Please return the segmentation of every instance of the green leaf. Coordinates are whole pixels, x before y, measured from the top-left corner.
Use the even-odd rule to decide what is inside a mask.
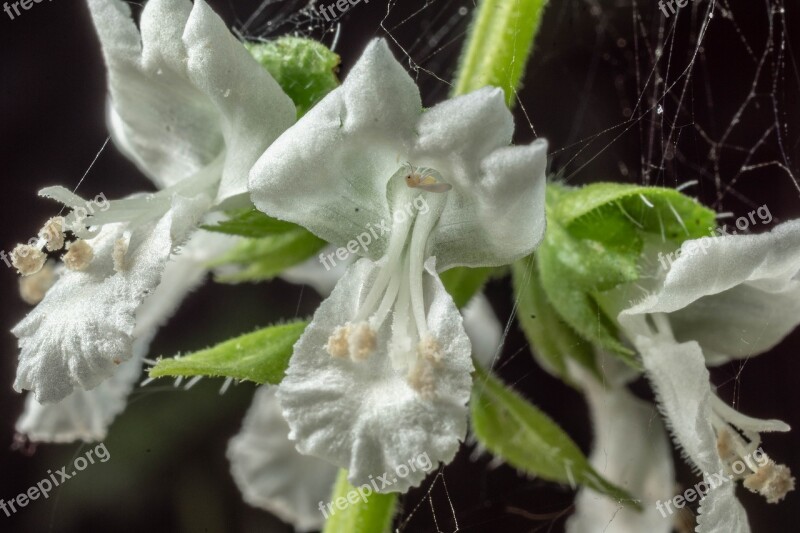
[[[568,383],[570,379],[567,369],[566,358],[572,358],[599,377],[593,350],[591,344],[579,336],[559,315],[549,301],[541,284],[539,271],[533,256],[515,262],[512,268],[512,280],[518,304],[518,319],[531,347],[532,353],[542,367]]]
[[[261,238],[283,233],[301,228],[293,223],[272,218],[255,208],[247,208],[229,213],[229,219],[212,226],[201,226],[204,230],[252,238]]]
[[[494,269],[489,267],[479,268],[456,267],[439,274],[446,290],[450,294],[458,308],[464,307],[476,293],[480,291],[486,282],[492,275]]]
[[[379,494],[372,491],[370,485],[365,485],[357,489],[348,482],[346,470],[340,470],[337,479],[329,505],[325,507],[325,515],[327,519],[323,533],[385,533],[390,531],[397,500],[397,494]]]
[[[486,86],[494,86],[502,88],[505,94],[507,103],[511,107],[515,100],[515,94],[520,85],[528,58],[533,49],[534,41],[539,29],[547,0],[482,0],[475,14],[459,61],[458,74],[453,87],[453,95],[463,95]]]
[[[307,38],[286,36],[273,41],[261,43],[245,43],[253,57],[269,72],[295,104],[299,117],[303,115],[328,93],[339,85],[337,73],[340,57],[321,43]]]
[[[326,243],[303,228],[298,228],[283,233],[256,239],[248,239],[238,244],[226,254],[210,263],[209,267],[232,266],[241,267],[234,273],[216,275],[215,279],[220,282],[235,283],[247,281],[260,281],[272,279],[288,268],[302,262],[311,257],[324,247]]]
[[[715,213],[691,198],[673,189],[614,183],[597,183],[569,191],[552,204],[552,214],[574,237],[602,242],[608,246],[640,252],[642,245],[640,233],[656,234],[679,244],[685,240],[707,236],[716,226]]]
[[[304,320],[290,323],[272,326],[225,341],[213,347],[184,356],[167,359],[159,359],[156,364],[149,372],[150,377],[205,376],[234,378],[238,380],[247,380],[262,384],[266,383],[277,384],[283,379],[295,343],[301,336],[307,324]]]
[[[544,413],[513,391],[505,387],[501,382],[478,367],[471,402],[471,409],[473,429],[480,443],[490,452],[523,473],[538,476],[546,480],[574,485],[580,484],[618,500],[640,508],[627,492],[606,480],[590,465],[586,457],[568,435]]]

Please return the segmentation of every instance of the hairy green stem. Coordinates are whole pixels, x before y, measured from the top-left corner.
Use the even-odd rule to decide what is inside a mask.
[[[349,483],[347,477],[347,471],[340,470],[332,493],[331,500],[324,508],[324,514],[328,518],[323,533],[384,533],[390,531],[397,498],[396,494],[381,494],[375,493],[370,485],[366,485],[356,488]]]
[[[503,90],[509,107],[513,106],[516,91],[520,85],[527,61],[533,49],[534,41],[539,29],[547,0],[482,0],[476,12],[462,53],[452,95],[462,95],[486,86],[497,86]]]

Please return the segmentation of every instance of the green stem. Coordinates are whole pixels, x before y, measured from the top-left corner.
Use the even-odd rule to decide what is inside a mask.
[[[547,0],[482,0],[475,14],[462,54],[456,80],[452,92],[454,96],[465,94],[486,86],[497,86],[503,90],[510,108],[514,105],[515,93],[519,86],[539,28]]]
[[[325,509],[327,520],[323,533],[384,533],[390,530],[397,500],[397,494],[378,494],[373,492],[372,487],[365,485],[358,488],[353,487],[347,480],[347,471],[340,469],[333,491],[329,505]]]

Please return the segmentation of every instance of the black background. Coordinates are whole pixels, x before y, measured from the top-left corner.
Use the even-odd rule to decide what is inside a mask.
[[[54,492],[49,501],[36,500],[9,519],[0,513],[0,531],[289,531],[278,521],[244,504],[229,474],[224,452],[227,441],[238,429],[254,388],[244,383],[218,396],[219,381],[204,380],[188,393],[161,381],[134,392],[129,409],[119,418],[105,442],[112,459],[90,467]],[[104,121],[105,82],[100,50],[83,1],[57,0],[39,3],[13,21],[0,12],[0,153],[3,191],[0,195],[0,247],[7,251],[31,237],[59,207],[35,196],[43,185],[75,187],[107,137]],[[638,60],[645,74],[653,68],[641,41],[635,48],[631,2],[552,1],[520,99],[538,134],[547,137],[555,151],[623,122],[640,92],[633,66]],[[649,175],[652,183],[672,186],[694,178],[702,181],[695,193],[708,202],[716,200],[714,181],[697,169],[709,170],[708,149],[694,124],[718,140],[754,83],[755,63],[743,44],[746,40],[760,56],[768,31],[767,1],[737,0],[729,5],[735,24],[719,9],[700,55],[702,64],[691,83],[677,120],[681,133],[676,157]],[[488,456],[473,461],[467,445],[444,475],[460,531],[561,531],[574,494],[569,488],[519,476],[506,466],[488,467]],[[285,317],[310,315],[320,300],[312,290],[279,282],[232,287],[209,284],[191,296],[153,344],[151,356],[194,350]],[[373,0],[344,14],[337,47],[345,74],[370,38],[386,34],[380,22],[420,65],[445,80],[451,80],[467,19],[458,15],[459,8],[473,9],[471,1],[391,4]],[[712,372],[721,396],[750,415],[781,419],[799,428],[797,332],[767,356],[723,367]],[[0,497],[8,500],[86,450],[78,445],[37,447],[32,455],[11,450],[14,424],[24,400],[11,389],[18,354],[12,334],[0,335]],[[586,451],[592,440],[583,398],[535,366],[516,327],[512,326],[500,365],[501,375],[555,418]],[[565,171],[576,182],[608,180],[642,181],[643,137],[661,117],[654,112],[642,116],[637,125],[603,150],[625,127],[602,136],[571,162],[577,148],[555,152],[552,169]],[[781,221],[798,214],[798,192],[787,175],[773,165],[743,175],[717,208],[740,214],[765,202]],[[793,49],[798,47],[798,7],[790,2],[786,12],[790,35],[773,40],[787,45],[776,94],[784,146],[791,172],[800,173],[798,146],[798,78]],[[153,187],[111,145],[98,160],[77,192],[89,197],[103,191],[109,199]],[[740,489],[754,532],[795,531],[800,515],[796,492],[776,507]],[[763,77],[755,87],[759,97],[747,109],[729,142],[750,149],[772,123],[771,81]],[[0,262],[1,329],[6,332],[28,309],[18,296],[16,275]],[[407,531],[437,531],[426,496],[429,483],[403,497]],[[695,43],[699,22],[690,20],[692,8],[706,8],[699,0],[685,9],[671,49],[681,70]],[[800,433],[765,436],[767,453],[800,472]],[[265,11],[247,33],[266,36],[296,28],[307,34],[302,15],[273,31],[262,24],[270,17],[277,22],[297,9],[279,1]],[[260,2],[219,0],[210,2],[231,26],[241,28]],[[431,493],[439,529],[453,532],[457,527],[440,479]],[[492,282],[487,291],[502,321],[513,309],[507,281]],[[428,106],[445,97],[448,86],[421,70],[416,73]],[[738,172],[744,155],[728,149],[720,158],[723,181]],[[640,22],[652,44],[661,14],[646,1]],[[755,163],[781,160],[774,134],[756,152]],[[533,134],[518,106],[518,142],[528,142]],[[659,162],[661,135],[670,129],[657,127],[656,152],[646,160]],[[451,30],[431,47],[427,39],[452,22]],[[683,483],[693,479],[678,457]],[[668,115],[676,109],[671,96],[663,102]],[[774,54],[765,69],[774,73]],[[324,29],[313,23],[312,36]],[[636,389],[647,396],[646,385]]]

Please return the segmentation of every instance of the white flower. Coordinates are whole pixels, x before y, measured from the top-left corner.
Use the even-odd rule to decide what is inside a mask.
[[[510,147],[514,124],[499,89],[487,88],[445,102],[423,112],[418,89],[381,39],[370,44],[341,87],[330,93],[271,146],[250,173],[253,203],[267,214],[303,225],[321,238],[365,257],[352,266],[323,303],[297,345],[278,395],[299,450],[348,468],[350,482],[360,485],[425,452],[435,462],[451,460],[466,432],[466,409],[471,383],[470,344],[455,306],[436,273],[455,266],[498,266],[529,254],[543,237],[546,143],[539,140],[528,146]],[[403,491],[420,483],[426,473],[416,471],[392,484],[388,490]]]
[[[257,391],[239,434],[230,441],[227,452],[232,474],[247,503],[270,512],[292,525],[299,531],[321,530],[325,517],[319,509],[320,503],[328,502],[337,473],[337,467],[320,459],[301,455],[295,450],[294,443],[288,438],[289,428],[282,415],[274,388],[262,386]]]
[[[262,386],[257,391],[240,432],[229,443],[227,453],[233,477],[247,502],[272,513],[301,531],[319,529],[323,526],[326,509],[338,469],[328,462],[298,453],[289,437],[289,427],[282,415],[274,387]],[[502,329],[487,299],[479,293],[464,309],[464,325],[472,343],[475,359],[489,366],[501,343]],[[303,268],[303,274],[325,274],[319,262],[315,260]]]
[[[764,495],[770,503],[780,500],[795,484],[787,469],[769,460],[763,465],[746,460],[759,448],[761,431],[789,431],[785,423],[775,420],[757,420],[742,415],[719,399],[712,390],[706,365],[756,355],[770,349],[800,323],[800,220],[780,224],[769,234],[710,238],[684,243],[684,247],[700,246],[705,252],[680,254],[652,294],[618,315],[624,330],[641,354],[646,372],[656,391],[660,405],[676,441],[692,465],[707,477],[722,471],[733,478],[743,478],[745,486]],[[731,482],[712,491],[700,504],[699,531],[749,531],[746,515],[735,497]],[[729,473],[737,461],[747,466],[745,472]]]
[[[625,386],[626,369],[621,368],[619,362],[601,354],[604,379],[603,384],[576,363],[570,366],[570,374],[575,382],[580,384],[588,403],[595,432],[595,436],[590,463],[604,478],[629,492],[644,508],[640,511],[587,488],[580,488],[575,503],[575,512],[568,521],[566,527],[567,533],[671,533],[675,516],[660,512],[657,503],[672,499],[675,476],[671,448],[665,431],[653,406],[635,397]]]
[[[36,308],[12,330],[19,339],[21,354],[15,389],[31,389],[40,403],[62,400],[76,388],[91,390],[113,374],[116,366],[130,359],[133,353],[135,314],[145,297],[158,287],[165,265],[211,209],[219,209],[246,198],[246,177],[249,169],[266,147],[295,120],[295,108],[288,97],[229,31],[203,0],[152,0],[143,8],[140,33],[131,17],[129,5],[119,0],[89,0],[89,7],[99,36],[109,73],[111,133],[119,146],[143,169],[161,191],[93,206],[62,187],[50,187],[40,193],[70,206],[73,212],[64,219],[64,227],[85,241],[78,245],[81,253],[68,258],[74,269],[64,274]],[[41,246],[52,247],[53,239],[41,238]]]
[[[111,423],[126,407],[127,398],[141,374],[143,359],[147,354],[150,343],[159,328],[174,312],[185,296],[201,283],[206,273],[206,264],[211,258],[230,248],[235,242],[235,238],[219,234],[198,232],[190,240],[177,257],[166,265],[161,283],[149,297],[137,308],[135,316],[136,324],[133,331],[132,358],[118,366],[111,377],[91,390],[76,389],[67,397],[56,403],[39,403],[32,394],[28,395],[23,413],[16,423],[16,431],[24,435],[31,441],[65,443],[80,440],[89,442],[103,440]]]

